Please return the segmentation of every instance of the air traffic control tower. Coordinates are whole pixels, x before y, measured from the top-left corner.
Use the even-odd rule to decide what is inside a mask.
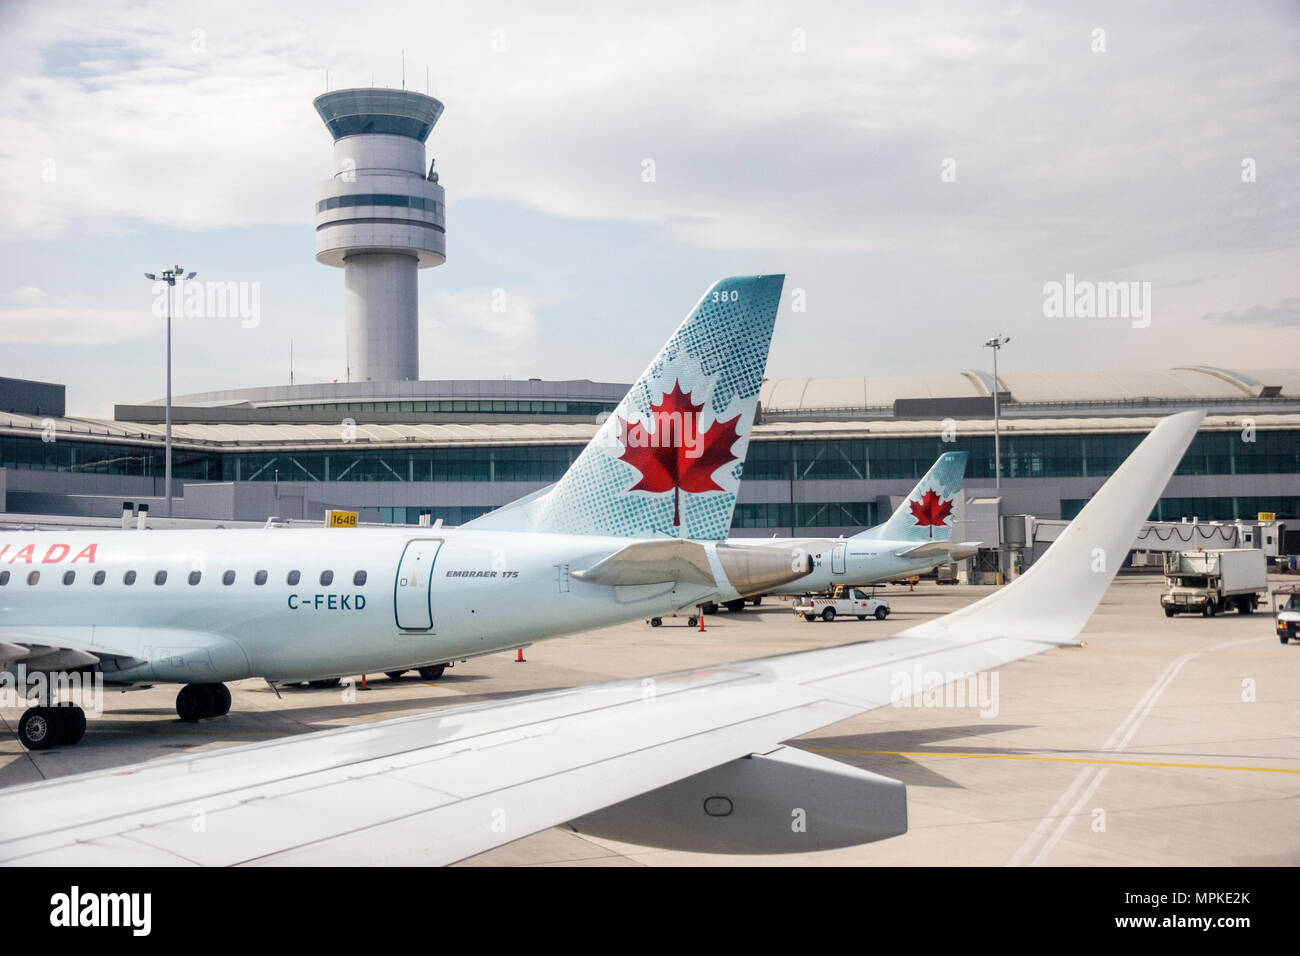
[[[431,163],[426,174],[424,142],[445,108],[439,100],[411,91],[375,88],[337,90],[317,97],[313,104],[334,138],[335,174],[319,186],[316,207],[316,260],[345,270],[348,380],[353,382],[418,380],[418,270],[445,263],[445,194]]]

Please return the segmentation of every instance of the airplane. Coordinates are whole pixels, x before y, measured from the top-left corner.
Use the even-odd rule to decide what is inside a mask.
[[[926,674],[916,692],[1056,648],[1074,646],[1205,416],[1197,410],[1167,417],[1155,427],[1044,554],[1019,578],[969,606],[881,639],[447,709],[60,778],[0,791],[0,865],[422,865],[453,863],[553,826],[645,846],[728,853],[806,852],[856,845],[899,835],[907,830],[906,787],[899,781],[781,743],[898,700],[899,678]],[[193,825],[200,806],[205,825]]]
[[[609,624],[665,614],[778,584],[808,572],[812,561],[797,545],[762,555],[726,543],[784,279],[781,275],[724,278],[711,286],[559,482],[493,513],[490,520],[453,529],[310,529],[48,532],[0,535],[0,675],[23,676],[23,696],[38,698],[19,720],[19,740],[31,750],[79,742],[87,726],[83,709],[52,691],[49,677],[69,673],[100,675],[109,689],[165,682],[181,683],[175,709],[184,722],[225,715],[232,702],[225,682],[257,676],[277,685],[417,668],[425,679],[439,679],[447,664]]]
[[[926,571],[938,565],[971,557],[978,551],[979,542],[951,542],[953,501],[961,492],[969,452],[962,451],[942,453],[888,520],[849,538],[828,542],[824,539],[762,539],[728,538],[727,545],[743,547],[803,547],[815,556],[813,572],[763,593],[794,595],[826,590],[836,586],[861,586]],[[731,611],[743,610],[745,597],[723,603]]]

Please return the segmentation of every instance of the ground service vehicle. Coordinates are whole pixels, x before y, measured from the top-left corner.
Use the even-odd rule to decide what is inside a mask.
[[[1160,599],[1166,616],[1171,617],[1179,613],[1195,613],[1209,616],[1235,608],[1240,613],[1249,614],[1258,606],[1260,593],[1267,589],[1266,556],[1262,551],[1255,549],[1226,549],[1170,552],[1163,557],[1166,588]]]
[[[884,621],[891,609],[885,600],[873,597],[861,588],[840,587],[825,595],[808,595],[797,599],[794,608],[795,613],[810,622],[819,618],[829,623],[839,616],[856,616],[858,620],[866,620],[869,616]]]

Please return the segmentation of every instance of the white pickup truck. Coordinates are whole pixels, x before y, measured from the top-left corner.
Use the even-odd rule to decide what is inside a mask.
[[[869,616],[884,621],[891,610],[885,600],[873,597],[861,588],[841,587],[832,592],[830,596],[805,596],[797,599],[794,606],[795,614],[810,622],[820,619],[827,622],[833,621],[837,616],[856,616],[858,620],[866,620]]]
[[[1287,644],[1291,639],[1300,642],[1300,585],[1294,584],[1280,587],[1273,593],[1275,608],[1275,624],[1280,643]]]

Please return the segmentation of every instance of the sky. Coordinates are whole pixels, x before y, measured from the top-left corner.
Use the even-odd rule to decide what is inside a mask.
[[[1300,8],[1296,3],[600,3],[274,3],[253,8],[221,2],[0,2],[0,374],[66,383],[70,414],[111,417],[113,404],[157,399],[164,390],[164,333],[145,274],[177,262],[206,281],[257,284],[258,317],[185,316],[175,322],[175,393],[275,384],[300,383],[345,378],[343,272],[314,261],[313,208],[318,183],[332,174],[332,144],[310,101],[328,88],[403,84],[438,97],[447,107],[427,143],[447,193],[447,263],[420,273],[421,377],[633,380],[708,286],[723,275],[785,272],[787,285],[768,367],[768,377],[907,375],[987,367],[991,334],[1010,334],[1001,371],[1221,366],[1245,369],[1294,367],[1300,356]],[[1045,288],[1076,282],[1131,282],[1151,293],[1145,316],[1053,314]]]

